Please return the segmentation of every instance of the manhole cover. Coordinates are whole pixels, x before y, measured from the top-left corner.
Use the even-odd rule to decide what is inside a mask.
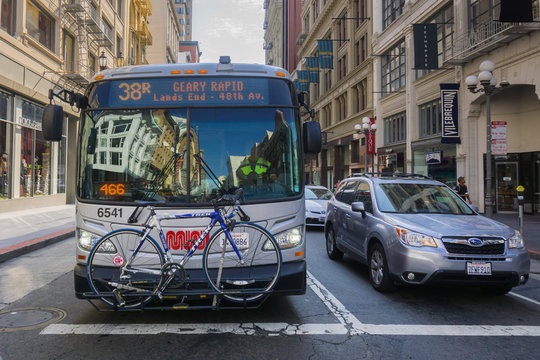
[[[43,327],[61,320],[67,315],[63,310],[54,308],[23,308],[21,309],[17,309],[0,312],[0,332],[7,332],[23,330],[29,330]]]

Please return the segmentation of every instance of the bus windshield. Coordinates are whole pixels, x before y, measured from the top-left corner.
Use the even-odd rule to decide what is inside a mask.
[[[300,136],[295,108],[278,106],[236,107],[132,108],[122,108],[87,110],[81,120],[78,195],[81,200],[95,200],[121,202],[146,201],[162,201],[173,204],[208,204],[221,189],[231,194],[236,188],[243,188],[246,202],[281,200],[301,195],[302,178]],[[198,161],[197,154],[205,161]],[[206,171],[205,162],[211,171]]]

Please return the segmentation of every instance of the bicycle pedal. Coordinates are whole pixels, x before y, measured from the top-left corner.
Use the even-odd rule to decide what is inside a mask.
[[[118,289],[114,289],[112,292],[112,293],[114,296],[119,307],[122,307],[126,305],[125,301],[119,292]]]

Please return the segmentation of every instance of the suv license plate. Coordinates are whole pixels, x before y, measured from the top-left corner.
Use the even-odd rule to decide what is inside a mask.
[[[492,275],[491,270],[491,263],[477,263],[467,262],[467,275]]]

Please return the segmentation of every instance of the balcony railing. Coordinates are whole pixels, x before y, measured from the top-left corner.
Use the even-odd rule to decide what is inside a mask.
[[[492,21],[479,25],[475,30],[453,39],[452,46],[446,48],[444,56],[446,64],[457,65],[463,64],[509,42],[516,38],[533,31],[540,29],[540,17],[537,16],[534,23],[505,23],[497,21]]]

